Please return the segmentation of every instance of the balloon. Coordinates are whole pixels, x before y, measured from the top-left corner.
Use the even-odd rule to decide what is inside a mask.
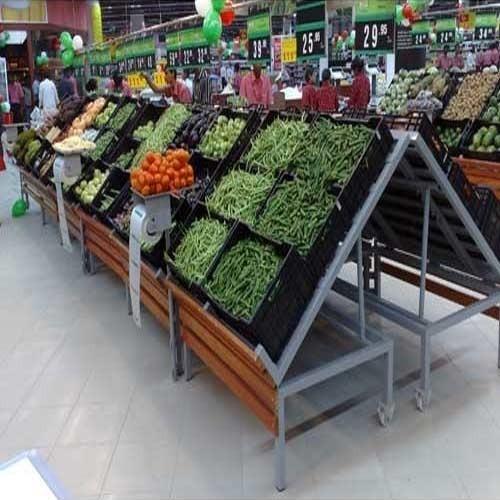
[[[235,16],[235,13],[233,5],[231,0],[227,0],[224,8],[223,9],[220,13],[223,26],[228,26],[232,24],[234,20]]]
[[[16,200],[12,207],[11,212],[12,217],[16,218],[25,215],[25,214],[27,210],[27,206],[26,202],[22,199],[17,199],[19,200]]]
[[[37,66],[41,66],[43,64],[42,60],[43,62],[42,56],[36,56],[36,64]]]
[[[225,4],[225,0],[212,0],[212,6],[215,11],[220,13],[222,9],[223,9]]]
[[[403,7],[400,5],[396,5],[396,22],[397,24],[401,24],[403,20]]]
[[[42,58],[46,58],[48,57],[46,51],[42,51],[41,54],[40,54]]]
[[[206,39],[210,44],[216,43],[219,39],[222,33],[222,24],[220,16],[218,12],[211,10],[205,17],[203,24],[203,32]]]
[[[73,47],[73,43],[72,38],[69,32],[65,31],[63,32],[62,32],[59,39],[60,41],[61,46],[66,49],[72,49]]]
[[[404,18],[408,19],[412,19],[413,15],[413,10],[412,6],[408,3],[406,3],[403,7],[403,12],[402,10],[403,16]]]
[[[75,35],[73,38],[72,44],[72,48],[76,51],[82,50],[83,48],[83,40],[81,36],[79,35]]]
[[[202,17],[206,17],[206,16],[212,9],[212,5],[211,0],[195,0],[195,7],[198,14]]]
[[[11,111],[11,107],[9,102],[6,101],[1,103],[1,111],[4,113],[9,113]]]
[[[67,49],[62,52],[61,57],[64,68],[65,67],[71,66],[73,62],[74,57],[74,53],[73,49]]]

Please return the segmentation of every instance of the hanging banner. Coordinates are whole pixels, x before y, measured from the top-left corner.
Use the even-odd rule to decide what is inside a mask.
[[[6,23],[21,23],[25,24],[30,23],[48,23],[47,5],[46,0],[29,0],[26,2],[0,2],[0,21]],[[19,7],[14,4],[18,3]]]
[[[456,39],[456,18],[445,18],[441,19],[436,19],[436,41],[438,45],[454,44]]]
[[[325,37],[326,15],[325,4],[324,0],[314,1],[303,0],[297,3],[296,28],[296,43],[297,59],[299,62],[311,59],[318,59],[326,56],[326,42]]]
[[[180,46],[180,40],[179,31],[175,32],[167,33],[165,41],[166,47],[166,52],[167,62],[168,66],[174,68],[179,67],[181,63]]]
[[[374,55],[390,53],[394,52],[395,42],[395,10],[396,4],[395,0],[357,0],[355,4],[355,51],[369,55]]]
[[[84,79],[85,77],[85,54],[78,54],[74,56],[73,62],[74,74],[75,78],[80,79]]]
[[[203,33],[202,25],[191,29],[184,30],[179,33],[179,43],[180,47],[179,62],[182,67],[198,67],[210,64],[210,48]]]
[[[281,43],[281,59],[283,64],[289,64],[297,62],[297,38],[293,37],[283,37]]]
[[[89,63],[90,76],[93,77],[98,77],[97,53],[98,51],[95,49],[91,49],[87,54],[87,59]]]
[[[418,47],[427,46],[429,42],[430,32],[431,27],[429,21],[420,21],[412,24],[411,31],[412,41],[413,45]]]
[[[497,13],[477,13],[475,21],[474,38],[476,41],[493,40],[496,38],[497,24]]]
[[[247,22],[248,52],[248,62],[262,62],[267,63],[270,61],[271,51],[271,17],[268,9],[263,10],[257,10],[249,14]]]
[[[116,69],[121,75],[126,74],[127,70],[126,55],[126,45],[128,44],[121,44],[116,47],[115,52],[115,63]]]
[[[133,71],[139,72],[153,70],[156,68],[155,48],[155,40],[153,36],[149,36],[131,42],[131,46],[129,48],[133,62],[131,65],[134,67]]]

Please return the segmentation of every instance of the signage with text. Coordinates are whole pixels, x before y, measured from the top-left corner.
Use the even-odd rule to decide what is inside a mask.
[[[296,49],[297,59],[300,61],[311,59],[317,59],[326,55],[326,51],[325,28],[326,24],[325,19],[325,4],[324,0],[318,1],[308,1],[297,2],[296,31]]]
[[[395,24],[394,20],[395,10],[395,4],[394,0],[357,0],[355,4],[355,51],[372,55],[390,53],[394,51],[395,37]]]
[[[488,40],[492,40],[496,38],[497,24],[497,13],[485,13],[481,14],[477,13],[475,23],[474,36],[475,40],[479,41]]]
[[[270,60],[271,52],[271,21],[269,9],[255,11],[249,15],[247,23],[248,49],[248,58],[249,62],[266,62]]]
[[[180,50],[179,51],[179,62],[182,66],[187,67],[202,66],[210,63],[210,48],[203,33],[202,27],[200,26],[181,31],[179,35]]]
[[[430,25],[429,21],[420,21],[413,24],[411,29],[412,35],[412,39],[413,45],[418,46],[424,46],[428,45],[429,41],[430,31]]]
[[[167,65],[170,67],[177,67],[181,65],[180,42],[180,32],[172,32],[166,34],[165,45],[166,43],[166,53]]]
[[[456,39],[456,18],[446,18],[442,19],[436,19],[436,41],[438,45],[454,44]]]

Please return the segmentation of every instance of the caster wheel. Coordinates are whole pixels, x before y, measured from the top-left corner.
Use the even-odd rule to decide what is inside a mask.
[[[377,408],[377,414],[379,422],[382,427],[387,427],[391,422],[393,418],[395,407],[394,403],[388,406],[380,402]]]
[[[415,397],[416,405],[417,409],[421,412],[425,412],[425,411],[429,405],[430,404],[431,394],[430,390],[426,392],[421,389],[417,389],[415,393]]]

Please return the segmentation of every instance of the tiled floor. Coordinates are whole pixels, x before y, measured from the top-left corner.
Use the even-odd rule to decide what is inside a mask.
[[[69,255],[59,246],[56,226],[40,226],[40,214],[35,206],[23,219],[12,220],[8,212],[16,194],[16,175],[13,171],[0,174],[0,433],[0,462],[28,448],[38,448],[76,499],[99,500],[149,500],[207,498],[416,499],[500,499],[500,374],[496,366],[498,324],[481,316],[437,338],[433,345],[433,402],[426,414],[416,412],[412,397],[415,384],[403,378],[418,369],[418,340],[382,321],[387,332],[396,339],[396,378],[401,381],[395,393],[397,410],[394,421],[388,429],[381,429],[374,418],[377,396],[298,435],[288,442],[288,489],[280,495],[273,489],[273,458],[271,437],[207,369],[199,369],[191,382],[173,383],[170,377],[168,335],[145,313],[143,331],[137,331],[126,311],[123,287],[113,275],[103,270],[94,276],[81,275],[78,250]],[[370,366],[294,399],[289,406],[290,426],[376,386]],[[383,293],[401,303],[416,304],[416,290],[385,278]],[[434,297],[427,306],[430,318],[454,310],[454,305]]]

